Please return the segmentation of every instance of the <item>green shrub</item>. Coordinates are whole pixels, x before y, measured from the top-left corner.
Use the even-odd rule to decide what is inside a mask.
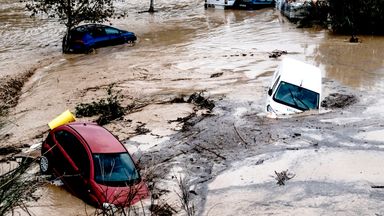
[[[76,117],[89,117],[98,115],[99,116],[96,122],[100,125],[104,125],[115,119],[122,117],[125,113],[125,108],[121,106],[120,101],[122,96],[118,93],[112,91],[112,86],[107,89],[108,97],[105,99],[100,99],[99,101],[95,101],[90,103],[81,103],[75,107],[76,111]]]
[[[331,23],[332,28],[334,32],[354,35],[357,34],[384,34],[384,27],[383,29],[384,22],[384,1],[382,0],[329,0],[329,12]]]

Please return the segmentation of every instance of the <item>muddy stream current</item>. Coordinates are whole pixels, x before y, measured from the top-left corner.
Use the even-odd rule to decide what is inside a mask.
[[[298,29],[284,18],[273,8],[254,11],[245,11],[204,9],[203,1],[172,1],[156,0],[154,5],[159,12],[152,14],[136,12],[148,9],[147,2],[135,0],[124,3],[118,2],[116,6],[119,10],[128,12],[128,17],[110,20],[113,26],[135,32],[139,40],[134,46],[124,45],[98,49],[95,54],[85,55],[80,54],[66,55],[61,54],[61,40],[65,30],[57,21],[41,17],[31,19],[20,2],[9,0],[0,0],[0,77],[15,76],[33,68],[36,72],[26,84],[18,105],[12,110],[4,126],[0,128],[1,138],[5,134],[10,134],[7,139],[1,140],[1,144],[34,144],[42,140],[41,136],[47,129],[46,122],[66,109],[72,110],[79,102],[89,102],[98,97],[105,96],[105,90],[108,85],[114,83],[116,88],[122,91],[125,103],[132,102],[150,104],[157,114],[151,116],[151,111],[145,110],[130,117],[150,125],[152,121],[160,123],[152,129],[158,136],[166,137],[175,131],[164,126],[167,120],[190,113],[192,108],[187,105],[156,105],[162,101],[204,90],[215,101],[223,100],[226,105],[235,104],[248,104],[255,113],[262,113],[265,105],[265,95],[270,77],[279,63],[279,59],[268,58],[269,53],[276,49],[288,51],[287,56],[308,62],[318,66],[322,69],[325,82],[324,96],[331,92],[348,91],[358,96],[360,100],[368,103],[379,102],[370,109],[379,114],[384,94],[384,37],[376,36],[359,36],[361,43],[347,43],[348,37],[334,35],[323,29]],[[51,185],[40,190],[42,197],[38,203],[34,203],[30,209],[35,215],[83,215],[84,204],[61,188]],[[128,138],[140,142],[152,137],[132,137],[132,132],[124,130],[124,122],[106,126],[123,140]],[[216,73],[223,73],[221,77],[213,78],[209,77]],[[159,120],[158,115],[164,118]]]

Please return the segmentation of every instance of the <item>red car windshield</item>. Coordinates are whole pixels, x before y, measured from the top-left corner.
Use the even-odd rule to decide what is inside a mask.
[[[126,186],[131,185],[141,180],[138,172],[135,167],[134,163],[128,153],[114,153],[112,154],[94,154],[93,157],[94,162],[95,172],[94,178],[97,183],[108,186]]]

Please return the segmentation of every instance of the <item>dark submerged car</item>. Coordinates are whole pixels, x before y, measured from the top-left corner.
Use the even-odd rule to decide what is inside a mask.
[[[136,42],[137,38],[133,32],[122,30],[109,26],[98,24],[86,24],[74,28],[70,30],[69,34],[64,36],[62,45],[64,54],[69,52],[78,53],[88,53],[96,48],[115,45],[127,43],[131,43]]]
[[[149,195],[148,189],[140,175],[131,156],[122,143],[117,140],[109,131],[102,127],[95,124],[87,123],[71,123],[69,124],[60,126],[50,131],[48,136],[42,145],[41,152],[40,169],[43,174],[52,174],[62,180],[66,188],[72,193],[88,203],[97,207],[108,206],[112,204],[116,206],[127,206],[135,203]]]

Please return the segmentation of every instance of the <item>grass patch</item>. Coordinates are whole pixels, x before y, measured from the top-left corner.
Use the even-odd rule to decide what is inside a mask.
[[[0,176],[0,215],[13,214],[15,209],[19,208],[26,212],[27,214],[31,215],[28,211],[27,207],[26,202],[31,201],[35,201],[39,198],[33,194],[37,188],[40,183],[33,177],[27,174],[27,172],[34,160],[24,160],[20,162],[18,167]]]

